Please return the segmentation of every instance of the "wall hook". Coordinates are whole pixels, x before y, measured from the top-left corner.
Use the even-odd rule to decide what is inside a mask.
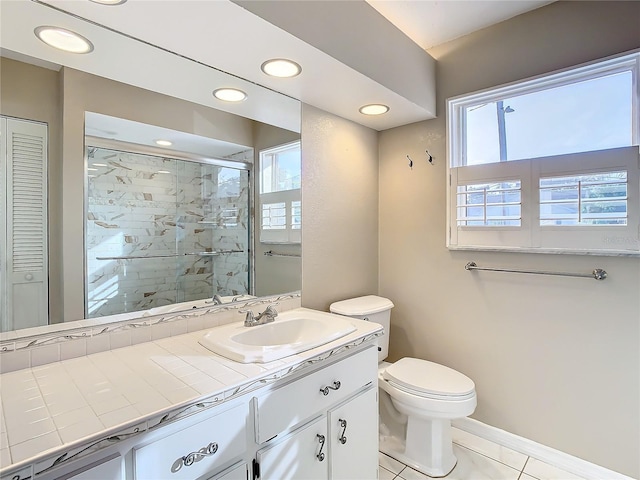
[[[413,166],[413,162],[412,159],[408,156],[410,155],[406,155],[406,157],[409,161],[409,166],[411,170]]]
[[[433,160],[433,156],[427,151],[429,150],[425,150],[426,154],[427,154],[429,163],[432,165],[434,165]]]

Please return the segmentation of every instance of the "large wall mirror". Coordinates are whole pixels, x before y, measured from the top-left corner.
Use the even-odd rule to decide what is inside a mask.
[[[20,16],[20,25],[9,27],[3,22],[1,61],[2,164],[0,169],[3,198],[17,193],[11,205],[3,205],[2,229],[1,322],[3,332],[51,325],[99,317],[101,322],[183,310],[225,302],[295,291],[301,289],[299,102],[248,82],[251,96],[235,113],[233,105],[216,105],[212,97],[201,103],[174,91],[193,89],[194,70],[219,77],[224,73],[145,44],[148,55],[157,55],[184,66],[184,72],[168,66],[163,72],[171,77],[170,88],[156,88],[129,81],[131,72],[99,71],[63,61],[60,52],[50,52],[33,36],[33,24],[48,24],[64,13],[34,2],[7,2],[26,5],[27,11],[8,11],[11,7],[3,4],[2,18]],[[141,48],[135,40],[107,31],[114,38],[112,56],[122,47],[118,42],[134,42],[130,49]],[[168,140],[172,145],[158,145],[157,140]],[[245,104],[250,101],[261,102],[258,107]]]

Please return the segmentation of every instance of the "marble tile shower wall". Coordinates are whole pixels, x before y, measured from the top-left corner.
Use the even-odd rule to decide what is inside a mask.
[[[204,195],[206,203],[203,209],[206,217],[199,222],[203,226],[209,228],[216,251],[227,252],[215,257],[213,264],[213,287],[215,292],[221,295],[236,295],[250,292],[248,254],[250,246],[250,211],[249,207],[250,197],[249,177],[248,172],[226,168],[215,167],[213,174],[216,180],[207,184],[213,188]]]
[[[239,171],[211,165],[103,149],[97,149],[89,161],[90,175],[88,184],[87,235],[88,316],[92,317],[146,309],[178,302],[204,298],[216,294],[247,293],[248,283],[248,174],[238,175]],[[239,250],[245,254],[203,256],[194,254],[222,250]],[[224,170],[238,174],[226,183]],[[111,257],[149,257],[153,258],[117,259]]]

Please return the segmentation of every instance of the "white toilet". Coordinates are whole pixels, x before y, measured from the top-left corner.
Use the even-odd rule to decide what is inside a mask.
[[[444,477],[455,467],[457,460],[453,453],[450,420],[469,416],[475,409],[477,402],[474,382],[464,375],[450,368],[429,361],[406,357],[392,364],[383,361],[388,355],[390,312],[394,305],[386,298],[371,295],[337,302],[330,305],[330,312],[379,323],[384,326],[384,336],[379,338],[379,418],[380,450],[392,457],[431,477]]]

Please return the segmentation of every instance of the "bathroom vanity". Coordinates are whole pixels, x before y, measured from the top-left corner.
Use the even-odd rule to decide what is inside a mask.
[[[11,464],[3,460],[0,480],[49,479],[147,479],[151,480],[172,479],[277,480],[302,478],[309,479],[377,479],[378,452],[377,397],[377,337],[382,334],[380,325],[353,319],[355,331],[329,343],[279,360],[261,364],[242,364],[214,354],[197,342],[208,330],[195,332],[2,375],[3,422],[7,427],[3,435],[10,441],[20,435],[17,425],[29,429],[28,422],[5,422],[20,394],[13,386],[20,384],[32,389],[35,383],[43,397],[47,396],[43,374],[53,370],[56,379],[83,393],[85,399],[91,399],[89,384],[105,377],[109,388],[118,392],[110,402],[117,402],[120,397],[130,402],[117,412],[134,412],[145,407],[144,397],[135,403],[135,396],[147,392],[150,402],[159,401],[152,392],[161,392],[163,398],[171,398],[174,391],[176,400],[169,405],[146,414],[135,413],[107,428],[108,412],[100,417],[102,427],[70,441],[49,399],[42,399],[51,417],[42,421],[53,421],[56,430],[45,434],[60,438],[59,444],[21,459],[19,444],[11,448]],[[176,394],[186,386],[203,393],[188,398]],[[77,409],[98,413],[99,406],[91,403]]]

